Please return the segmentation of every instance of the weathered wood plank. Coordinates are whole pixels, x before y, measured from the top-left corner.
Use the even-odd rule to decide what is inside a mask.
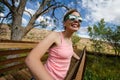
[[[29,71],[28,68],[27,68],[20,70],[16,72],[6,75],[2,77],[0,77],[0,80],[29,80],[33,77],[32,76]]]
[[[0,66],[13,63],[16,62],[24,62],[24,60],[26,56],[22,57],[18,57],[10,59],[8,59],[0,61]]]
[[[27,41],[22,41],[10,40],[0,40],[0,43],[33,43],[34,44],[39,42]]]
[[[13,55],[18,54],[27,53],[31,51],[33,49],[18,49],[14,50],[8,50],[0,51],[0,57],[3,56]]]
[[[27,75],[31,73],[29,72],[30,73],[25,73],[25,71],[21,70],[17,72],[20,74],[18,75],[21,75],[23,79],[28,80],[30,80],[32,76],[29,76]]]
[[[77,61],[70,72],[68,76],[67,76],[65,80],[71,80],[74,74],[75,70],[76,70],[79,63],[78,61]]]
[[[0,40],[0,49],[4,49],[7,48],[5,49],[9,48],[7,49],[11,48],[9,49],[14,48],[18,48],[16,49],[20,48],[24,49],[25,48],[32,48],[34,47],[39,43],[37,42],[24,41],[20,41],[6,40]]]
[[[28,78],[28,80],[30,80],[31,77],[32,79],[32,75],[31,75],[29,70],[27,70],[27,67],[26,69],[22,69],[21,72],[22,74],[23,72],[24,76]]]
[[[11,66],[7,68],[4,68],[0,69],[0,74],[4,73],[5,72],[11,71],[16,69],[25,68],[26,67],[25,63],[20,63],[22,64],[16,64],[18,65]]]
[[[83,70],[84,64],[86,63],[84,61],[86,57],[86,47],[85,47],[80,55],[80,60],[75,63],[75,64],[70,72],[67,76],[65,80],[82,80],[82,77],[84,72],[84,70]],[[80,73],[80,75],[78,75]],[[79,70],[79,69],[81,69]],[[76,77],[78,77],[76,78]],[[79,78],[79,77],[81,77]],[[81,68],[82,67],[82,68]],[[81,71],[80,70],[81,70]],[[79,71],[80,71],[80,72]]]
[[[0,43],[0,49],[6,49],[4,48],[9,49],[13,49],[11,48],[16,49],[14,48],[18,49],[20,48],[23,49],[28,48],[32,48],[36,46],[38,44],[25,43]]]
[[[75,80],[83,80],[83,75],[85,66],[86,54],[85,50],[84,49],[84,54],[81,62],[79,66],[79,68],[77,74],[75,78]]]

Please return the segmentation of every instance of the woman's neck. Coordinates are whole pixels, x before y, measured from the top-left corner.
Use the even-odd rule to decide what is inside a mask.
[[[62,33],[66,39],[71,39],[71,37],[73,33],[74,32],[63,31]]]

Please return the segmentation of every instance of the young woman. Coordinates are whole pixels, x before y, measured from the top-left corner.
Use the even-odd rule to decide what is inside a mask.
[[[63,24],[65,28],[66,29],[62,32],[50,32],[52,33],[48,35],[44,40],[40,41],[40,43],[30,52],[25,61],[28,67],[33,75],[35,79],[36,80],[64,80],[65,78],[70,65],[71,58],[72,56],[76,58],[78,60],[79,60],[79,56],[76,55],[73,50],[72,45],[71,37],[73,33],[77,31],[80,27],[80,22],[81,24],[82,19],[79,12],[77,10],[73,9],[71,10],[69,10],[65,15],[63,20]],[[42,56],[46,53],[47,50],[49,50],[49,56],[45,64],[42,64],[41,60]]]

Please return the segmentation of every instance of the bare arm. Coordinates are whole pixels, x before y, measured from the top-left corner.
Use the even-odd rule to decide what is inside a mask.
[[[41,61],[41,59],[42,57],[52,44],[55,43],[56,35],[56,34],[57,33],[53,32],[43,40],[30,52],[25,61],[25,62],[32,73],[36,80],[53,80],[51,76],[49,74],[45,69]]]
[[[73,55],[74,58],[78,60],[81,58],[74,52]]]

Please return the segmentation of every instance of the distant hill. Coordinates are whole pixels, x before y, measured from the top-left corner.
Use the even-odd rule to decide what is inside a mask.
[[[34,28],[29,32],[28,33],[22,40],[27,41],[38,41],[42,39],[50,33],[51,31],[46,30],[42,29]],[[0,39],[6,39],[10,40],[10,36],[11,32],[9,26],[5,24],[1,25],[0,26]]]

